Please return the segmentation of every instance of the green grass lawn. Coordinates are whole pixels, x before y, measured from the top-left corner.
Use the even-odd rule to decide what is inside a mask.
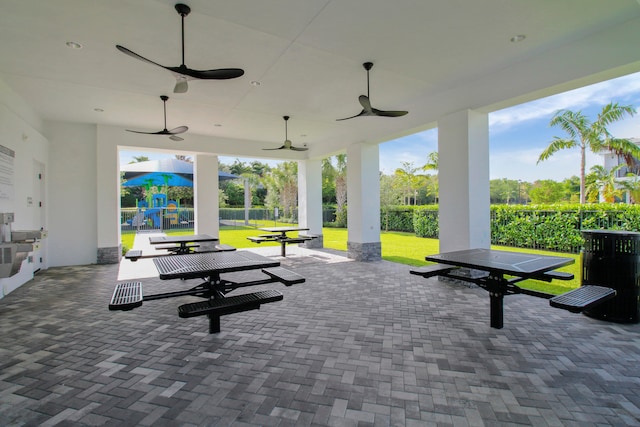
[[[413,233],[397,232],[381,232],[382,259],[390,261],[415,266],[419,266],[429,264],[423,259],[427,255],[439,253],[439,243],[437,239],[418,238]],[[580,283],[581,259],[579,255],[499,246],[492,246],[492,249],[566,257],[575,259],[575,263],[558,270],[574,274],[574,279],[570,281],[555,281],[551,283],[534,280],[528,280],[518,283],[519,287],[555,294],[563,293],[578,287]],[[262,246],[278,246],[278,243],[270,242],[264,242],[259,245],[248,240],[247,237],[263,233],[253,226],[220,226],[220,242],[239,248],[248,248]],[[347,229],[335,228],[323,228],[324,247],[347,252]],[[135,232],[122,232],[122,245],[132,249]],[[168,231],[167,235],[184,235],[193,234],[193,229]],[[274,226],[273,222],[257,222],[256,226]]]

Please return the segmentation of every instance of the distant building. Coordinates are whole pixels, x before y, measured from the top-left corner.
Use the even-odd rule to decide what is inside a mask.
[[[635,159],[633,167],[630,168],[626,166],[625,159],[623,157],[610,152],[603,152],[602,155],[604,159],[604,165],[605,170],[609,171],[615,167],[621,164],[625,165],[625,166],[619,169],[616,175],[620,178],[626,178],[628,173],[632,173],[640,176],[640,161],[637,159]],[[640,146],[640,138],[629,138],[629,140],[639,146]]]
[[[634,159],[633,165],[630,168],[626,163],[624,157],[610,152],[602,152],[604,163],[603,165],[606,171],[610,171],[615,167],[622,164],[623,166],[616,173],[616,181],[625,181],[635,179],[639,179],[637,178],[628,176],[629,173],[640,177],[640,160]],[[640,138],[627,138],[632,142],[640,147]],[[630,201],[629,194],[625,191],[624,201],[629,204]]]

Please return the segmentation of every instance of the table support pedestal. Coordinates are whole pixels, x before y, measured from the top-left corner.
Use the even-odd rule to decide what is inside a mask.
[[[503,293],[490,291],[490,327],[499,329],[503,328],[503,301],[504,297]]]
[[[210,314],[206,315],[209,317],[209,333],[219,333],[220,331],[220,317],[219,315],[215,315],[210,313]]]

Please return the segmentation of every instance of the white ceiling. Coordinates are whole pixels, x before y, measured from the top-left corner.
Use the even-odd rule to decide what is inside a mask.
[[[291,158],[318,157],[331,154],[355,142],[379,143],[434,126],[439,117],[465,108],[488,111],[600,80],[640,70],[640,4],[635,0],[184,0],[193,9],[185,21],[185,64],[194,69],[244,68],[244,76],[231,80],[190,81],[188,93],[173,94],[175,78],[167,71],[124,55],[115,48],[116,43],[165,66],[177,66],[181,64],[180,17],[174,9],[175,0],[0,0],[0,78],[45,119],[100,124],[139,130],[157,131],[164,128],[161,95],[168,95],[166,127],[189,126],[184,145],[191,137],[209,137],[221,155],[253,154],[257,157],[280,156]],[[365,60],[375,64],[371,72],[371,100],[374,107],[387,110],[409,110],[409,114],[399,118],[365,117],[344,121],[335,120],[361,112],[358,96],[366,93]],[[289,115],[289,137],[295,145],[308,144],[309,152],[262,151],[261,148],[280,146],[284,139],[283,115]],[[64,44],[70,40],[82,44],[82,49],[70,49]],[[526,34],[526,40],[515,44],[509,40],[515,35]]]

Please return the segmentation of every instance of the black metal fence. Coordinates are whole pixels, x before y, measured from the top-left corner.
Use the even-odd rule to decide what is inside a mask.
[[[194,208],[159,208],[122,208],[120,215],[121,231],[149,231],[156,230],[161,231],[179,229],[190,229],[194,227]]]

